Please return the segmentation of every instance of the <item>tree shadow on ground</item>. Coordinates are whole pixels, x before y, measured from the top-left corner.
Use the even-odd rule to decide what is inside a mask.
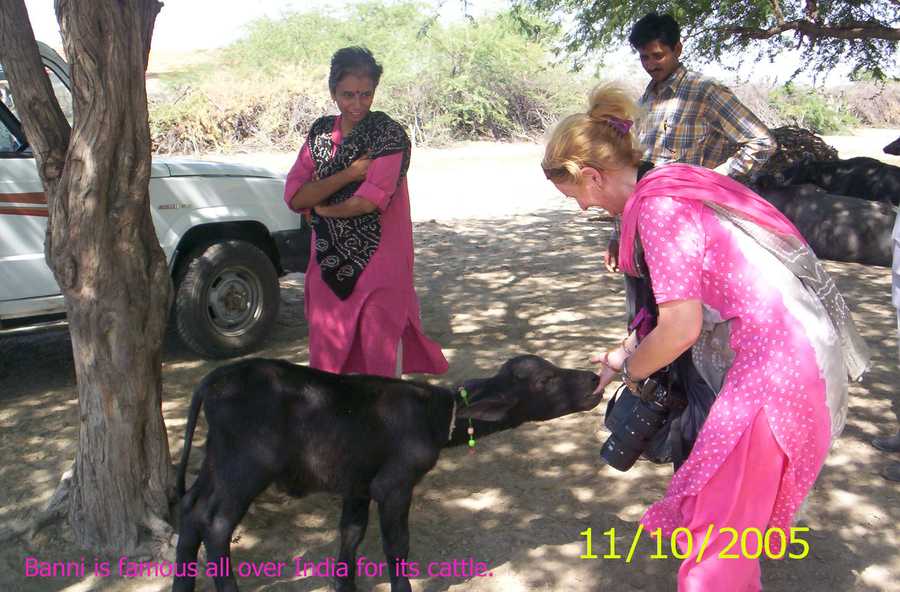
[[[657,547],[644,533],[630,561],[601,557],[609,551],[610,529],[615,529],[616,553],[626,556],[643,510],[663,494],[672,469],[643,462],[624,474],[600,465],[599,449],[607,434],[602,426],[604,404],[592,411],[483,438],[474,456],[461,449],[446,449],[437,466],[417,488],[411,511],[411,558],[423,572],[413,589],[426,592],[463,591],[674,589],[678,560],[650,559]],[[566,367],[589,368],[588,355],[612,345],[623,333],[622,279],[600,270],[609,228],[573,211],[548,211],[502,219],[416,224],[416,279],[426,333],[442,345],[451,365],[447,376],[423,378],[446,385],[493,373],[502,362],[518,353],[536,353]],[[896,427],[896,327],[890,300],[890,272],[883,268],[827,263],[873,350],[873,369],[864,384],[852,386],[848,428],[836,446],[800,520],[809,528],[810,555],[803,560],[764,561],[765,590],[787,592],[806,585],[829,590],[885,590],[900,577],[897,549],[900,506],[897,487],[876,475],[883,457],[868,445],[868,438]],[[28,341],[0,345],[0,354],[13,356],[15,371],[0,379],[3,394],[0,479],[6,486],[0,496],[0,526],[23,519],[46,502],[62,470],[71,462],[78,428],[70,357],[66,366],[64,336],[37,346],[38,356],[30,354]],[[292,567],[295,556],[317,563],[337,554],[338,498],[318,494],[297,501],[271,489],[256,500],[235,535],[233,562],[281,561]],[[70,548],[61,529],[53,527],[32,543],[12,545],[0,557],[0,582],[5,590],[167,590],[166,579],[127,578],[28,580],[21,576],[25,556],[56,560],[85,554]],[[164,362],[164,412],[174,461],[179,457],[190,394],[204,374],[223,363],[200,360],[184,350],[168,348]],[[288,276],[282,280],[283,304],[278,327],[260,355],[306,363],[307,330],[303,317],[302,277]],[[327,590],[328,579],[294,576],[292,572],[281,578],[241,578],[242,590]],[[469,558],[488,563],[492,577],[426,577],[428,564]],[[376,511],[359,553],[376,562],[383,562]],[[387,578],[360,578],[360,589],[388,590]],[[592,528],[595,559],[583,559],[586,528]],[[191,480],[204,454],[199,446],[191,456]],[[206,427],[202,421],[196,434],[201,444]],[[39,356],[56,351],[49,366]]]

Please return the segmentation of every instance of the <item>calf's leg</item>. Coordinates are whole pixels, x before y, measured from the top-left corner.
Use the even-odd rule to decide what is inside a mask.
[[[348,497],[344,497],[340,525],[340,532],[341,542],[338,560],[348,566],[348,575],[343,578],[339,576],[335,578],[335,585],[337,592],[355,592],[356,588],[355,582],[356,554],[359,544],[364,538],[368,523],[369,515],[369,505],[372,498],[366,497]]]
[[[400,485],[395,488],[387,488],[386,493],[378,502],[383,548],[387,561],[391,585],[391,592],[411,592],[410,582],[403,567],[407,560],[409,552],[409,532],[408,519],[413,487]]]
[[[232,534],[249,506],[250,499],[244,505],[235,500],[226,498],[225,500],[220,499],[214,504],[214,508],[209,519],[209,525],[205,539],[208,565],[212,562],[218,566],[230,565],[230,545]],[[216,573],[214,580],[217,592],[239,592],[234,573],[230,570],[226,573]],[[226,557],[229,561],[223,561]]]
[[[225,482],[217,481],[209,502],[210,510],[207,515],[207,530],[204,537],[208,562],[223,565],[227,564],[234,568],[230,560],[230,544],[233,533],[248,509],[252,501],[272,482],[274,473],[262,467],[246,462],[233,463],[230,468],[241,467],[243,471],[234,473],[224,470],[222,474],[230,474],[241,475],[239,480]],[[238,588],[233,571],[223,574],[215,574],[214,579],[217,592],[237,592]],[[228,558],[228,562],[223,562],[222,558]]]
[[[188,565],[197,566],[197,554],[205,533],[205,518],[208,506],[208,496],[210,492],[210,485],[208,467],[205,461],[194,484],[186,493],[180,501],[179,533],[176,552],[177,573],[186,574],[174,578],[172,592],[192,592],[195,588],[195,576],[187,575],[189,571]]]

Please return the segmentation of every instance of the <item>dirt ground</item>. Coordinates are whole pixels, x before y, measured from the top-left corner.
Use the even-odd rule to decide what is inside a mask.
[[[465,378],[490,375],[505,359],[522,352],[537,353],[563,366],[588,368],[587,357],[620,339],[623,324],[621,280],[601,270],[600,255],[610,227],[551,193],[534,162],[539,146],[475,147],[425,155],[410,173],[414,204],[417,284],[425,331],[442,345],[451,365],[448,375],[430,380],[450,386]],[[613,528],[617,554],[626,555],[644,509],[663,494],[672,468],[641,462],[625,474],[600,465],[599,449],[608,434],[602,426],[605,402],[592,411],[483,438],[474,456],[461,449],[446,449],[437,466],[417,488],[411,512],[411,557],[424,573],[412,583],[417,592],[464,592],[674,590],[678,560],[650,558],[657,548],[644,534],[631,561],[604,558]],[[900,485],[883,480],[877,472],[893,457],[875,451],[868,441],[896,428],[900,411],[896,321],[890,299],[890,271],[884,268],[827,263],[873,351],[873,368],[862,384],[852,384],[848,427],[836,444],[798,523],[808,528],[809,555],[801,560],[763,561],[764,590],[900,591]],[[70,344],[65,332],[0,340],[0,530],[23,523],[46,503],[73,457],[78,419]],[[283,577],[241,577],[242,590],[307,592],[330,589],[327,577],[293,575],[294,557],[318,563],[336,555],[339,500],[320,494],[296,501],[270,489],[258,498],[236,533],[232,563],[274,561],[288,564]],[[171,586],[166,578],[91,576],[94,560],[118,562],[117,557],[100,557],[72,547],[63,528],[49,527],[32,540],[7,542],[0,551],[0,590],[154,592]],[[220,364],[198,359],[171,338],[164,362],[164,411],[173,461],[179,457],[190,393],[203,375]],[[276,331],[259,355],[307,362],[307,329],[303,314],[302,275],[282,278],[282,308]],[[44,561],[85,560],[88,576],[66,578],[25,578],[23,569],[28,556]],[[470,558],[488,564],[489,577],[424,577],[428,564]],[[376,563],[383,560],[375,511],[360,553]],[[360,590],[388,591],[386,577],[360,578]],[[597,559],[580,559],[589,527]],[[459,199],[446,198],[450,181],[456,184]],[[196,467],[203,451],[195,446],[191,466]],[[198,589],[213,589],[205,579]]]

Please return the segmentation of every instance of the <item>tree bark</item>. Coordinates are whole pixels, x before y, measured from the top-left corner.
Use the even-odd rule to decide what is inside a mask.
[[[71,134],[43,74],[23,0],[4,0],[0,45],[26,133],[33,148],[48,197],[49,217],[45,255],[65,298],[72,340],[80,411],[80,427],[68,516],[78,546],[108,553],[160,552],[160,545],[168,544],[166,529],[173,490],[168,443],[161,410],[161,353],[172,290],[166,262],[151,221],[148,189],[151,160],[145,73],[155,18],[162,4],[155,0],[56,0],[56,10],[71,71],[75,120]]]

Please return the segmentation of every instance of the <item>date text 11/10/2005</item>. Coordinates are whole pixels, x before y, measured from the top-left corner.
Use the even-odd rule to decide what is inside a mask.
[[[741,531],[730,527],[718,528],[718,536],[729,537],[723,547],[717,551],[719,559],[757,559],[764,556],[770,559],[802,559],[808,556],[810,549],[809,544],[801,535],[809,531],[809,527],[792,527],[787,531],[776,527],[768,529],[764,532],[756,528],[748,528]],[[656,553],[649,555],[649,559],[667,559],[671,557],[683,560],[691,557],[698,543],[696,561],[699,563],[707,552],[716,527],[710,524],[701,540],[695,540],[694,535],[687,527],[676,528],[669,539],[671,556],[663,551],[663,543],[666,539],[658,528],[649,533],[656,541]],[[608,543],[608,552],[599,556],[595,554],[592,527],[578,533],[585,539],[586,548],[580,559],[623,559],[623,555],[616,552],[616,531],[614,527],[602,532]],[[631,562],[641,536],[645,531],[640,523],[633,537],[627,554],[624,558],[627,564]],[[788,551],[787,545],[798,545],[799,552]]]

